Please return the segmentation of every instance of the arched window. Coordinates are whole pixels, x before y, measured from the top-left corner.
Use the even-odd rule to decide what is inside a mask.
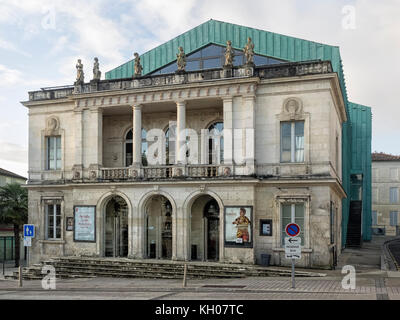
[[[125,139],[125,166],[127,167],[132,165],[133,159],[133,131],[131,128],[127,133]],[[141,144],[142,164],[143,166],[147,166],[147,157],[148,143],[146,139],[147,133],[146,129],[142,129],[141,134]]]
[[[218,136],[209,139],[209,146],[208,163],[211,164],[218,164],[223,163],[224,155],[224,139],[222,134],[223,132],[224,126],[223,122],[215,122],[209,126],[208,130],[210,134],[218,134]],[[217,147],[218,143],[216,142],[219,142],[219,155],[217,152]]]
[[[166,164],[169,165],[173,165],[175,162],[175,144],[176,130],[176,126],[171,126],[173,127],[168,127],[165,132],[166,152]]]
[[[170,130],[169,126],[165,131],[166,143],[166,163],[167,165],[171,165],[175,164],[175,149],[176,143],[175,145],[176,139],[176,125],[173,125]],[[186,158],[189,158],[190,152],[188,144],[189,144],[189,137],[186,137],[186,146],[187,144]]]

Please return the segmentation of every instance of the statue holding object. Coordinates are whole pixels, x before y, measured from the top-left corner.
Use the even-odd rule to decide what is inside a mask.
[[[186,62],[186,56],[184,52],[183,47],[180,46],[179,48],[179,52],[180,53],[176,54],[177,58],[177,62],[178,72],[185,72]]]
[[[77,71],[77,75],[75,85],[79,85],[84,84],[84,79],[83,64],[81,63],[81,59],[78,59],[76,66]]]
[[[93,80],[97,80],[96,81],[101,79],[101,71],[99,69],[99,65],[98,58],[96,57],[94,58],[93,75]]]
[[[246,45],[243,50],[245,56],[246,62],[245,64],[251,66],[255,65],[254,64],[254,43],[253,45],[252,40],[249,36],[248,38],[248,41]]]
[[[140,63],[140,59],[139,54],[135,52],[134,55],[135,59],[134,60],[134,77],[140,77],[142,75],[142,71],[143,69]]]
[[[230,40],[227,41],[227,46],[225,52],[225,60],[224,67],[227,68],[231,68],[233,67],[234,57],[234,51],[232,47],[232,44]]]

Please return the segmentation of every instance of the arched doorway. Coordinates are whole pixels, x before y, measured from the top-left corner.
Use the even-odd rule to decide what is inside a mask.
[[[108,202],[105,208],[105,248],[104,255],[107,257],[126,257],[128,254],[128,208],[127,204],[123,198],[119,196],[113,196]]]
[[[193,202],[191,209],[191,260],[215,261],[219,261],[220,225],[220,208],[217,201],[212,197],[208,195],[202,195]]]
[[[145,257],[152,259],[172,259],[172,207],[170,201],[165,197],[161,195],[155,195],[148,199],[145,206],[145,225],[146,235],[145,233],[146,244]]]

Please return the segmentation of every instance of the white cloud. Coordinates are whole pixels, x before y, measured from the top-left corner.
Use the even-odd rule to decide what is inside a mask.
[[[21,145],[9,143],[5,141],[0,141],[0,160],[9,161],[19,163],[27,163],[28,157],[28,152],[27,147]]]
[[[22,78],[22,74],[19,70],[8,68],[4,65],[0,65],[0,87],[14,85],[20,82]]]
[[[28,53],[22,50],[21,50],[15,46],[15,45],[10,42],[0,38],[0,48],[3,49],[17,53],[18,53],[27,57],[31,57],[31,54]]]

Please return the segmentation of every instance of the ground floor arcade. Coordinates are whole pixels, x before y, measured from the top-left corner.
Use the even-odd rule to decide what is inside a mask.
[[[306,185],[264,183],[255,180],[243,181],[225,181],[206,183],[186,182],[182,181],[157,183],[135,183],[29,187],[29,222],[37,226],[37,235],[32,242],[31,264],[55,256],[125,257],[133,259],[166,259],[188,261],[207,261],[231,263],[261,264],[261,254],[270,254],[272,265],[289,265],[284,253],[284,227],[292,221],[301,225],[302,257],[298,262],[298,266],[331,268],[341,250],[341,189],[334,181],[316,182]]]

